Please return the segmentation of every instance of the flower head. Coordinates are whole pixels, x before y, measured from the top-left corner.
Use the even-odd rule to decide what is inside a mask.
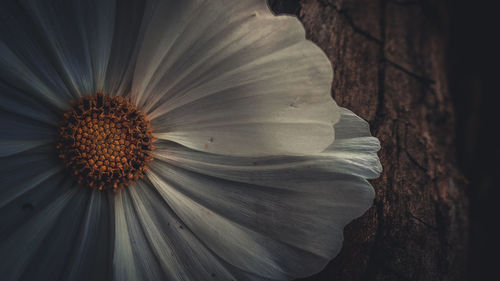
[[[76,178],[78,183],[102,190],[110,187],[115,191],[133,183],[143,176],[153,158],[151,154],[153,149],[152,143],[153,137],[149,121],[141,111],[131,104],[129,100],[120,96],[116,97],[109,97],[100,92],[94,95],[85,96],[72,104],[72,108],[64,114],[64,120],[60,126],[58,143],[59,157],[63,159],[65,164]]]
[[[377,177],[382,170],[376,153],[380,147],[377,139],[371,136],[367,123],[348,110],[337,106],[330,94],[332,68],[327,58],[319,48],[305,38],[303,27],[295,17],[272,15],[264,0],[182,0],[73,0],[65,1],[7,0],[0,11],[0,275],[6,280],[287,280],[316,273],[341,249],[343,227],[371,207],[374,191],[366,179]]]

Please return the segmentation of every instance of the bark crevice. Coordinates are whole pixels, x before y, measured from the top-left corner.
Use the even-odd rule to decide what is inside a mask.
[[[373,207],[363,216],[346,227],[344,245],[340,254],[319,274],[302,280],[373,281],[384,280],[441,281],[464,280],[465,270],[468,218],[467,200],[464,190],[465,183],[456,166],[455,151],[455,115],[449,91],[448,76],[445,56],[447,51],[446,16],[444,1],[428,4],[415,1],[377,0],[313,0],[287,1],[273,0],[270,7],[286,6],[297,14],[305,26],[307,38],[319,45],[331,60],[334,71],[332,94],[340,106],[347,107],[370,123],[372,132],[381,142],[382,148],[379,154],[384,170],[380,178],[372,181],[377,194]]]

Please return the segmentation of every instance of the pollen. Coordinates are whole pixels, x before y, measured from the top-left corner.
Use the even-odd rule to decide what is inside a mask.
[[[152,153],[154,147],[152,143],[154,139],[150,122],[146,115],[135,107],[128,98],[108,96],[99,91],[95,94],[85,96],[76,101],[72,101],[72,106],[70,110],[64,113],[64,118],[60,125],[57,147],[59,155],[67,168],[80,184],[99,190],[104,190],[108,189],[116,191],[136,182],[143,176],[153,158]]]

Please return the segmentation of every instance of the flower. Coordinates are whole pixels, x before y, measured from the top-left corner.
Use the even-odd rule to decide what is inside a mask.
[[[343,227],[371,207],[374,192],[367,179],[378,177],[381,167],[376,154],[380,147],[377,139],[371,136],[367,123],[348,110],[337,106],[330,96],[332,72],[328,59],[320,49],[306,39],[301,23],[292,16],[273,16],[264,0],[227,1],[128,0],[10,1],[2,2],[0,13],[0,272],[3,280],[286,280],[312,274],[322,269],[341,249]],[[125,167],[117,168],[120,162],[132,167],[137,159],[138,165],[130,177],[133,181],[106,181],[110,169],[126,176]],[[113,115],[124,101],[128,97],[132,105],[121,106],[140,115],[142,135],[134,134],[136,125],[129,115]],[[155,149],[145,146],[144,157],[131,160],[144,135],[148,134],[149,123],[153,131]],[[94,94],[102,91],[109,101],[105,111],[92,115],[103,107]],[[113,192],[104,187],[113,183],[125,185]],[[95,109],[84,104],[95,98]],[[154,160],[142,162],[151,152]],[[120,122],[128,122],[122,132]],[[76,140],[77,133],[86,141]]]

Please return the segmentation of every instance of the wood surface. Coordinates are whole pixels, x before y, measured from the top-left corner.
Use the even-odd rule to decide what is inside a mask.
[[[369,281],[374,280],[414,281],[423,280],[465,280],[468,238],[468,200],[465,192],[466,180],[458,171],[456,160],[455,114],[450,92],[446,52],[448,48],[449,15],[444,1],[362,0],[270,0],[270,5],[276,13],[296,14],[305,26],[307,37],[323,49],[331,61],[334,71],[332,94],[339,105],[348,108],[369,122],[373,135],[379,138],[383,147],[379,153],[384,170],[380,178],[372,181],[376,194],[374,205],[363,217],[350,224],[345,230],[345,239],[342,251],[322,272],[303,280]]]

